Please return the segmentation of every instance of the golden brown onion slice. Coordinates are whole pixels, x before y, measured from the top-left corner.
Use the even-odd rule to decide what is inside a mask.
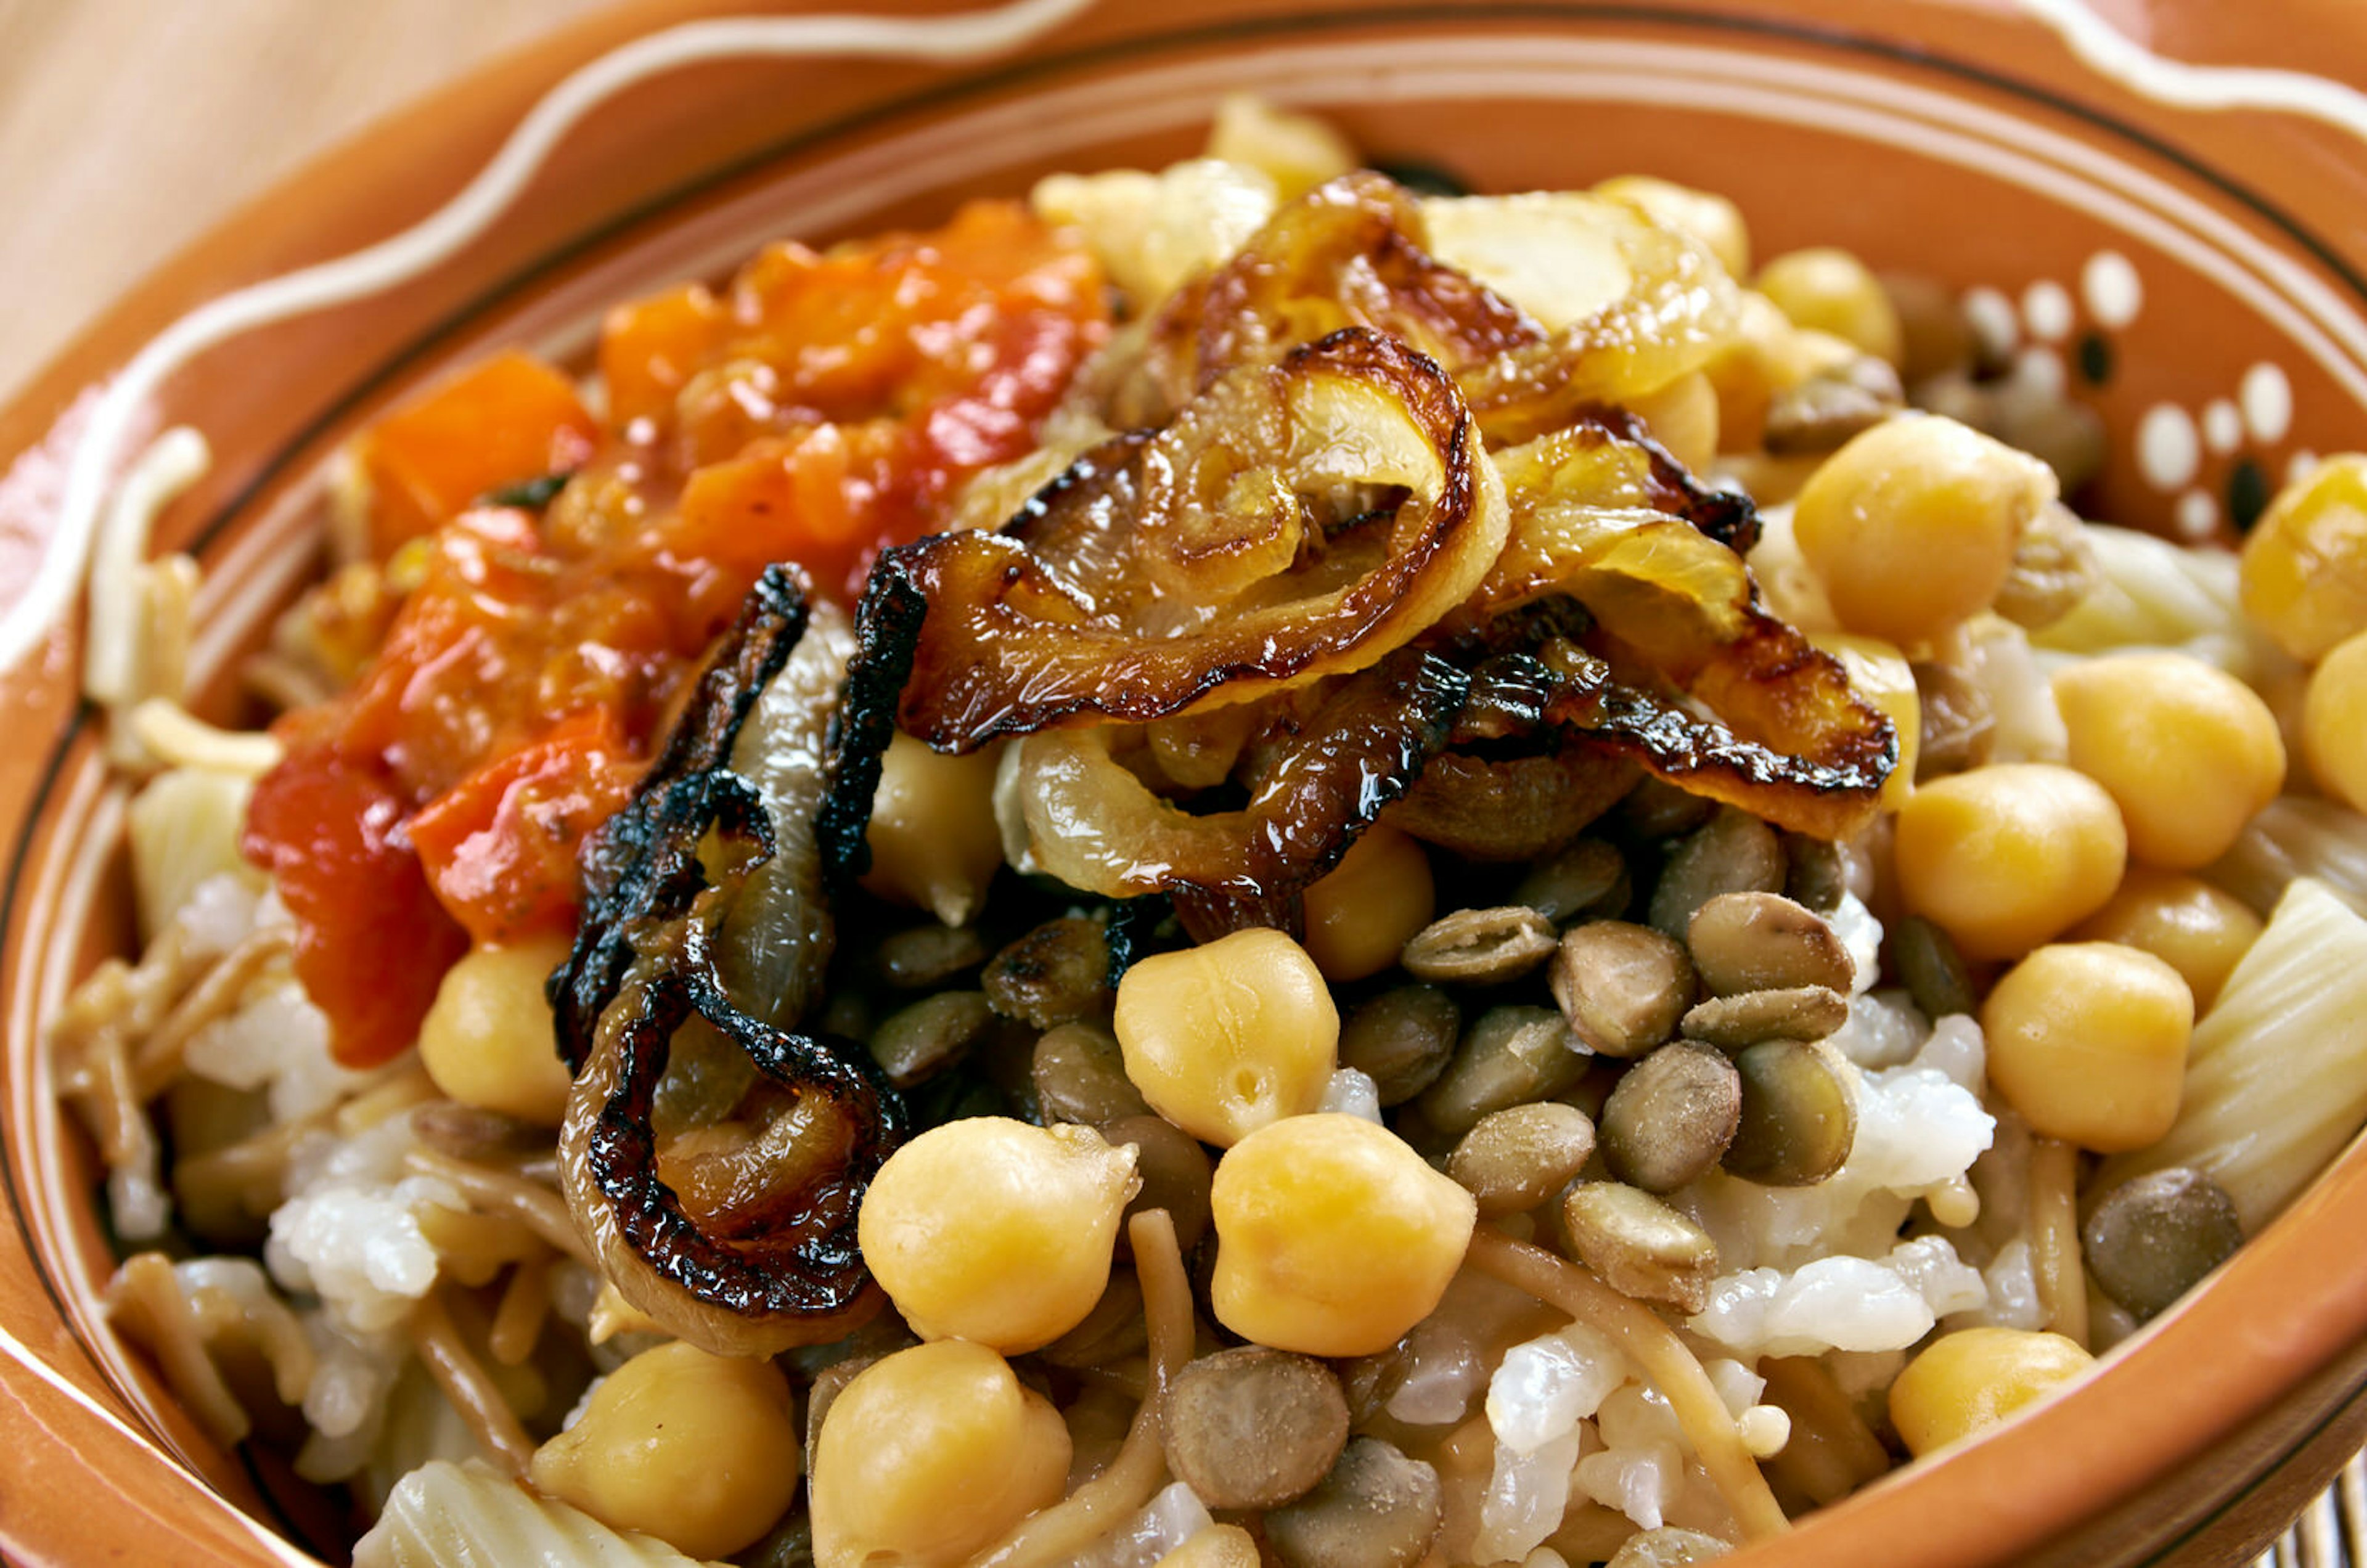
[[[1454,384],[1425,356],[1370,332],[1348,329],[1265,364],[1228,372],[1156,436],[1121,438],[1088,454],[1000,534],[942,535],[886,552],[859,608],[854,688],[900,685],[900,726],[940,750],[966,751],[997,736],[1114,720],[1141,723],[1240,702],[1369,667],[1429,627],[1470,593],[1496,558],[1508,527],[1500,479],[1484,460]],[[1403,499],[1336,541],[1321,529],[1308,498],[1377,490]],[[896,679],[896,640],[877,628],[919,619],[906,679]],[[1338,558],[1368,568],[1340,582]],[[845,747],[870,732],[849,718]]]
[[[1405,792],[1444,742],[1464,699],[1467,679],[1445,661],[1408,649],[1342,682],[1303,715],[1285,716],[1252,771],[1250,802],[1240,809],[1195,817],[1157,795],[1113,753],[1113,728],[1048,731],[1021,740],[1009,784],[1023,812],[1031,852],[1040,868],[1074,887],[1118,899],[1165,891],[1196,941],[1251,924],[1298,930],[1300,893],[1331,868],[1380,810]]]
[[[1738,309],[1735,286],[1704,246],[1622,201],[1580,193],[1446,198],[1420,203],[1384,176],[1362,170],[1333,180],[1283,209],[1225,265],[1180,289],[1151,322],[1140,365],[1112,399],[1119,424],[1157,423],[1229,367],[1277,358],[1291,347],[1347,326],[1365,326],[1408,342],[1454,374],[1489,442],[1517,442],[1569,423],[1591,405],[1631,401],[1706,365],[1731,335]]]

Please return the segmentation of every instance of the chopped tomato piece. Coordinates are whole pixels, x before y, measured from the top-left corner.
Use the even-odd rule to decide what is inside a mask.
[[[468,936],[435,899],[402,828],[408,803],[383,777],[332,752],[296,752],[256,784],[242,848],[245,854],[270,873],[298,930],[294,966],[308,994],[330,1020],[333,1055],[345,1066],[366,1068],[391,1060],[413,1043],[447,969],[468,949]]]
[[[695,283],[615,308],[604,321],[598,354],[612,425],[622,431],[640,420],[663,421],[687,379],[713,356],[726,326],[722,309],[709,291]]]
[[[443,906],[479,943],[500,944],[536,931],[571,927],[579,910],[576,851],[584,837],[623,804],[642,769],[629,759],[613,714],[595,708],[570,716],[541,739],[490,762],[425,806],[409,821],[408,833],[432,887]]]
[[[695,470],[682,494],[676,537],[680,547],[752,578],[772,560],[796,560],[821,582],[837,585],[866,565],[883,538],[910,537],[917,528],[910,454],[917,445],[902,425],[881,421],[848,425],[823,423],[750,446],[743,457]]]
[[[430,531],[497,489],[581,466],[594,449],[599,430],[567,377],[523,352],[512,350],[474,367],[380,421],[360,442],[360,457],[371,487],[372,547],[382,560],[404,541]]]
[[[390,573],[364,570],[313,607],[328,652],[358,667],[340,697],[280,721],[291,761],[259,789],[246,833],[247,854],[274,872],[304,931],[300,975],[335,1023],[343,1060],[379,1059],[406,1043],[467,935],[495,942],[564,923],[576,909],[576,846],[623,802],[707,650],[764,567],[787,559],[851,604],[878,550],[941,526],[948,497],[980,468],[1021,456],[1109,324],[1099,272],[1090,254],[1010,201],[972,204],[943,228],[829,249],[776,246],[750,263],[727,291],[685,286],[610,312],[599,349],[608,415],[595,422],[563,375],[520,352],[498,355],[387,417],[357,444],[373,486],[375,543],[382,554],[405,546],[400,607],[388,611]],[[487,504],[492,491],[563,471],[565,484],[518,507]]]

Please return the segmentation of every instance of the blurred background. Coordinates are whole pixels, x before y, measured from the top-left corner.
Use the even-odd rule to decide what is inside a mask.
[[[603,0],[0,0],[0,198],[8,213],[0,239],[0,399],[10,393],[108,301],[193,237],[305,159],[446,77],[564,20],[599,7]]]

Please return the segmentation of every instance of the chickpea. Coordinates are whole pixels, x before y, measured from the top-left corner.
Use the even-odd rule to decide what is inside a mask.
[[[1891,719],[1897,735],[1899,757],[1880,795],[1883,808],[1897,810],[1914,791],[1921,720],[1921,702],[1909,663],[1897,647],[1877,638],[1829,633],[1810,635],[1810,641],[1840,660],[1855,692]]]
[[[1893,1383],[1887,1398],[1893,1424],[1910,1452],[1918,1457],[1999,1423],[2080,1376],[2094,1363],[2088,1352],[2065,1336],[1999,1327],[1977,1327],[1943,1335],[1914,1358]]]
[[[1025,1516],[1059,1500],[1066,1483],[1072,1447],[1066,1427],[1049,1401],[1022,1386],[1002,1356],[957,1338],[898,1350],[865,1370],[841,1391],[826,1414],[813,1453],[810,1500],[817,1568],[866,1568],[891,1562],[908,1568],[953,1568],[992,1543]]]
[[[1844,629],[1908,647],[1927,642],[1988,607],[2008,577],[2022,529],[2056,496],[2056,480],[2043,463],[1950,419],[1905,414],[1856,435],[1816,470],[1797,497],[1795,539]]]
[[[2141,1148],[2166,1135],[2177,1118],[2194,1017],[2192,995],[2178,972],[2158,957],[2109,942],[2043,946],[2014,966],[1997,984],[1981,1010],[1990,1082],[2038,1134],[2107,1154]]]
[[[956,1336],[1014,1355],[1047,1344],[1084,1320],[1105,1289],[1120,1215],[1139,1184],[1133,1145],[1112,1145],[1092,1128],[1071,1125],[1039,1128],[1004,1117],[970,1117],[923,1131],[891,1155],[870,1183],[858,1217],[858,1243],[875,1277],[913,1329],[928,1339]]]
[[[1726,197],[1648,175],[1628,175],[1606,179],[1593,187],[1595,194],[1625,201],[1663,225],[1685,232],[1711,250],[1730,276],[1739,280],[1749,275],[1750,246],[1747,225],[1738,207]]]
[[[2120,888],[2103,908],[2067,933],[2076,942],[2112,942],[2149,953],[2177,969],[2191,991],[2198,1012],[2207,1012],[2227,977],[2264,928],[2260,918],[2238,899],[2192,875],[2132,865]]]
[[[1260,1127],[1317,1109],[1336,1065],[1340,1021],[1324,978],[1308,952],[1282,932],[1260,928],[1239,931],[1195,948],[1146,957],[1129,968],[1118,987],[1114,1022],[1128,1077],[1154,1110],[1178,1127],[1207,1143],[1227,1147]]]
[[[617,1369],[595,1390],[580,1419],[538,1449],[528,1472],[535,1487],[620,1530],[639,1531],[661,1539],[690,1557],[705,1560],[728,1556],[756,1541],[787,1510],[798,1485],[801,1452],[787,1381],[769,1361],[719,1358],[682,1341],[644,1351]]]
[[[2240,595],[2245,613],[2285,650],[2305,662],[2316,662],[2341,642],[2367,629],[2367,455],[2343,454],[2325,459],[2308,476],[2280,492],[2246,539],[2241,559]]]
[[[1342,982],[1363,978],[1391,966],[1406,942],[1430,922],[1435,909],[1434,888],[1427,857],[1417,840],[1393,829],[1377,825],[1367,829],[1327,874],[1308,887],[1305,895],[1306,950],[1326,978]]]
[[[2310,676],[2304,705],[2301,740],[2309,770],[2322,789],[2359,810],[2367,811],[2367,631],[2338,645]]]
[[[1223,1325],[1262,1345],[1322,1357],[1365,1356],[1384,1350],[1435,1307],[1460,1264],[1477,1217],[1475,1199],[1384,1127],[1351,1115],[1319,1112],[1280,1122],[1245,1137],[1221,1158],[1213,1182],[1212,1209],[1218,1245],[1211,1285],[1213,1308]]]
[[[1786,253],[1765,263],[1754,282],[1755,288],[1772,300],[1795,325],[1833,334],[1896,367],[1904,360],[1904,333],[1897,310],[1877,277],[1852,254],[1838,248],[1818,247]]]
[[[1895,854],[1899,888],[1908,909],[1942,927],[1968,958],[2014,958],[2093,914],[2109,900],[2126,866],[2126,836],[2117,809],[2105,791],[2084,774],[2048,763],[2020,763],[1987,767],[1920,785],[1897,816]]]
[[[419,1049],[422,1064],[439,1090],[453,1100],[542,1126],[557,1126],[562,1118],[572,1080],[557,1050],[553,1016],[543,989],[545,979],[568,954],[568,938],[552,933],[500,948],[475,946],[446,974],[420,1030]]]
[[[866,889],[889,901],[926,908],[946,926],[964,926],[981,906],[989,885],[1002,863],[1002,842],[991,803],[999,756],[992,747],[966,756],[943,756],[910,736],[898,733],[885,753],[866,838],[873,863],[860,882]]]
[[[2134,859],[2175,870],[2195,870],[2226,852],[2250,817],[2282,791],[2287,761],[2276,719],[2265,702],[2242,682],[2202,660],[2172,651],[2115,653],[2070,664],[2054,677],[2053,691],[2067,730],[2069,764],[2101,784],[2119,806]]]

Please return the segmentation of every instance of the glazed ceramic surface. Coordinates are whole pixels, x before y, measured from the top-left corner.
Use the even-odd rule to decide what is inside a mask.
[[[215,467],[162,521],[163,543],[195,549],[207,568],[194,663],[208,715],[240,719],[232,668],[314,565],[323,465],[339,440],[410,387],[503,343],[580,355],[606,301],[677,278],[717,275],[772,236],[821,240],[939,217],[965,195],[1020,193],[1048,170],[1158,165],[1195,151],[1217,96],[1243,88],[1333,118],[1378,159],[1435,163],[1486,190],[1571,186],[1641,170],[1726,193],[1742,205],[1761,255],[1820,242],[1963,288],[2022,366],[2101,412],[2112,440],[2085,513],[2190,537],[2233,536],[2292,468],[2367,433],[2367,14],[2351,0],[2043,5],[2058,20],[2111,27],[2169,58],[2314,72],[2329,96],[2271,84],[2271,100],[2316,107],[2187,107],[2226,84],[2076,51],[2054,27],[2004,0],[1365,6],[1188,0],[1153,8],[1104,2],[1007,56],[951,65],[736,61],[677,70],[625,90],[575,130],[479,243],[395,288],[229,340],[165,382],[140,424],[196,423],[213,442]],[[40,1033],[78,976],[131,939],[119,844],[124,806],[74,695],[78,632],[63,626],[0,686],[4,1039],[0,1090],[8,1223],[0,1235],[0,1551],[14,1562],[300,1562],[339,1551],[350,1524],[262,1458],[212,1449],[106,1325],[99,1296],[112,1262],[95,1201],[92,1158],[57,1109]],[[2225,1562],[2279,1528],[2367,1429],[2367,1157],[2355,1149],[2211,1283],[2123,1351],[2084,1390],[1976,1446],[1914,1467],[1735,1561],[1753,1565]],[[464,183],[538,95],[571,70],[626,39],[718,7],[653,0],[627,6],[454,87],[277,192],[155,276],[0,416],[0,603],[26,581],[54,520],[63,466],[106,379],[176,315],[229,288],[349,250],[426,212]]]

